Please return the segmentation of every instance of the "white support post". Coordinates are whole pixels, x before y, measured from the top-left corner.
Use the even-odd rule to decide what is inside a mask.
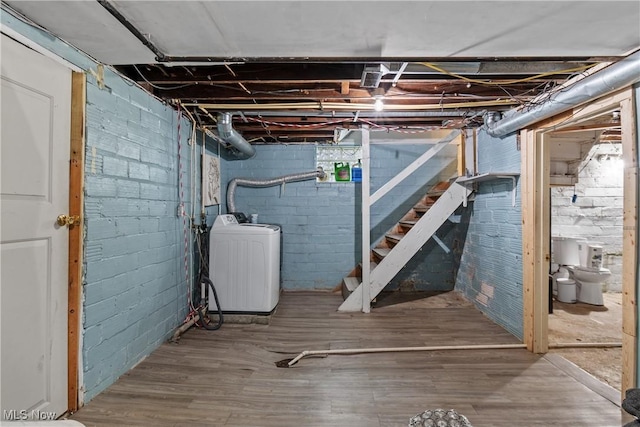
[[[370,264],[369,260],[370,256],[370,208],[371,204],[370,197],[370,150],[369,129],[366,125],[361,128],[362,136],[362,156],[361,211],[362,249],[362,312],[366,313],[370,313],[370,290],[371,286],[370,281]]]

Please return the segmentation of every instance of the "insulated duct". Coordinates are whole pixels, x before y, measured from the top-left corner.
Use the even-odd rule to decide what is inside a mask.
[[[546,101],[526,111],[509,110],[503,119],[487,124],[487,130],[490,135],[496,137],[501,137],[524,128],[532,124],[553,116],[581,104],[634,84],[640,80],[640,51],[639,51],[604,69],[581,80],[573,85],[554,94]]]
[[[318,170],[307,172],[286,175],[275,178],[260,180],[256,179],[236,178],[230,181],[227,188],[227,210],[229,213],[236,212],[235,199],[235,194],[237,186],[241,186],[259,188],[281,185],[288,182],[295,182],[308,180],[312,180],[316,178],[324,178],[325,173],[320,167]]]
[[[232,147],[227,147],[231,156],[230,160],[245,160],[251,158],[255,155],[255,148],[244,139],[232,126],[232,113],[219,113],[217,117],[217,129],[219,138],[226,144],[230,145]]]

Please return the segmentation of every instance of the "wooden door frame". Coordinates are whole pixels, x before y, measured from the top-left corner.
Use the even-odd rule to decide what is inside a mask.
[[[78,215],[81,219],[80,224],[69,227],[68,291],[68,393],[68,412],[74,412],[79,409],[80,403],[81,347],[81,311],[83,248],[83,226],[84,222],[83,211],[84,156],[85,142],[86,73],[73,71],[72,76],[70,146],[69,181],[69,215]]]
[[[638,255],[636,246],[638,218],[638,160],[636,130],[636,119],[633,92],[629,87],[583,106],[577,107],[522,131],[520,135],[522,146],[522,179],[523,267],[523,310],[524,341],[530,351],[537,353],[547,353],[548,346],[548,268],[550,257],[549,237],[550,223],[548,212],[550,208],[549,192],[550,168],[549,143],[547,133],[563,126],[581,121],[613,108],[620,108],[624,171],[623,290],[622,392],[636,386],[637,362],[637,272]]]

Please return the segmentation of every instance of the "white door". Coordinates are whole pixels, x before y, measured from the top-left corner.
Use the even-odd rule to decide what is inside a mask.
[[[0,269],[0,308],[1,336],[0,393],[1,419],[17,419],[55,412],[59,416],[67,410],[67,329],[68,228],[56,225],[56,216],[68,213],[71,91],[71,70],[2,35],[1,64],[1,115],[0,186],[1,190]]]

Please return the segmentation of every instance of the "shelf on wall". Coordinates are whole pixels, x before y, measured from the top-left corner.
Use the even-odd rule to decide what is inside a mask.
[[[467,186],[474,183],[500,179],[512,179],[512,206],[516,206],[516,179],[520,176],[520,172],[487,172],[489,173],[484,173],[467,177],[462,177],[458,178],[457,182],[463,185]],[[464,206],[466,206],[466,201],[465,199]]]

